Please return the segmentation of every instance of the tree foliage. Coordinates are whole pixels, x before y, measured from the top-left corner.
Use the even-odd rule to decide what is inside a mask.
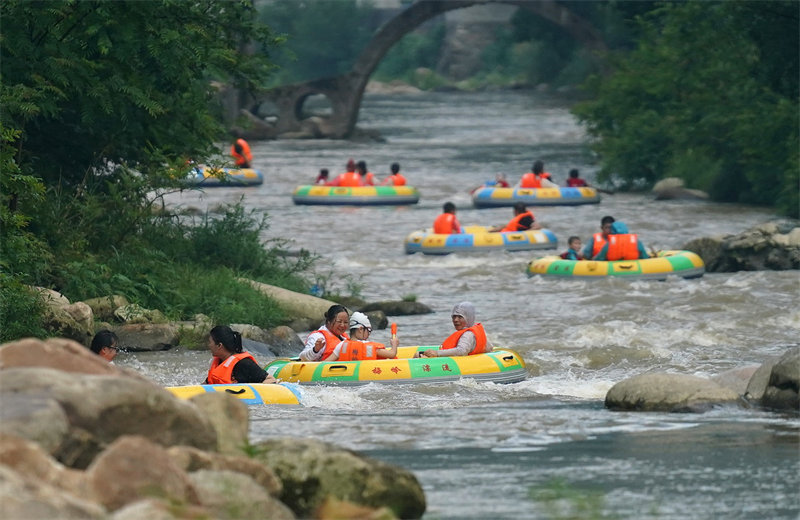
[[[715,200],[776,205],[786,214],[798,214],[798,93],[799,4],[793,1],[777,2],[689,2],[664,5],[640,18],[637,48],[615,60],[615,71],[610,77],[595,77],[587,85],[594,98],[573,110],[597,139],[595,148],[604,162],[599,179],[622,182],[623,186],[649,186],[663,177],[681,177],[689,186],[709,191]]]

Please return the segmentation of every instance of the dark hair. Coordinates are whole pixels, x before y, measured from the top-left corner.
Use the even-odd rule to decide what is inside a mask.
[[[451,213],[455,211],[456,209],[455,205],[451,202],[446,202],[443,207],[443,211],[446,213]]]
[[[514,205],[513,210],[514,208],[515,213],[523,213],[526,211],[526,207],[524,203],[522,202],[516,202]]]
[[[242,343],[242,338],[240,333],[233,330],[228,326],[224,325],[218,325],[211,329],[209,334],[215,342],[220,343],[230,352],[235,354],[243,352]]]
[[[338,304],[334,304],[328,309],[324,315],[327,324],[328,323],[333,322],[338,314],[342,312],[349,314],[346,308],[342,305]]]
[[[577,169],[571,169],[569,172],[569,177],[572,178],[578,178],[579,176],[579,170]]]
[[[367,165],[365,161],[362,160],[357,162],[357,167],[360,171],[362,175],[366,173],[367,171]]]
[[[610,224],[615,222],[615,221],[614,217],[610,216],[603,216],[601,220],[601,226],[606,224]]]
[[[391,172],[396,174],[397,173],[399,172],[400,168],[400,167],[399,163],[392,163],[390,167]]]
[[[576,236],[570,236],[568,239],[568,244],[570,244],[574,241],[576,240],[580,240],[580,237]]]
[[[329,170],[324,168],[320,170],[320,176],[323,177],[328,177],[329,173]]]
[[[234,149],[237,153],[241,154],[243,152],[243,148],[241,144],[238,141],[234,143]]]
[[[94,353],[99,354],[103,348],[113,346],[119,341],[117,336],[114,332],[104,329],[97,332],[93,338],[91,343],[90,348]]]
[[[540,161],[535,161],[532,168],[533,173],[538,174],[543,172],[544,168],[543,162],[539,160]]]

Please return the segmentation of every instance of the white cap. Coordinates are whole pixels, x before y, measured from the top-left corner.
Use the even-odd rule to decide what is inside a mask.
[[[364,313],[358,312],[354,312],[350,318],[350,329],[355,328],[361,326],[371,329],[371,324],[368,317]]]

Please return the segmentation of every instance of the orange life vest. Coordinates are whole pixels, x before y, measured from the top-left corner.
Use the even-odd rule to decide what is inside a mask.
[[[434,233],[441,234],[451,234],[460,232],[460,226],[454,214],[450,213],[441,213],[435,220],[433,226]]]
[[[232,384],[232,373],[235,365],[242,359],[248,358],[256,362],[252,355],[246,352],[233,354],[221,362],[219,358],[215,356],[212,358],[211,365],[208,372],[207,380],[209,384]]]
[[[338,177],[338,186],[353,187],[362,186],[361,176],[356,172],[351,172],[349,171],[342,174]]]
[[[324,337],[325,341],[325,346],[322,355],[321,360],[324,360],[330,356],[338,343],[342,341],[342,339],[349,339],[345,333],[342,338],[326,329],[319,329],[311,333],[317,332],[321,333]]]
[[[634,260],[639,258],[638,243],[638,239],[636,234],[617,234],[609,236],[608,247],[606,257],[607,261],[622,260]]]
[[[339,356],[339,361],[373,360],[377,359],[377,353],[378,349],[384,349],[385,345],[374,342],[363,342],[355,340],[348,340],[343,343]]]
[[[371,172],[367,172],[364,176],[364,183],[365,185],[369,185],[371,186],[375,184],[375,177],[373,173]]]
[[[406,180],[404,176],[399,173],[397,174],[391,175],[390,178],[394,186],[402,186],[406,185]]]
[[[598,255],[601,250],[607,242],[603,234],[601,233],[595,233],[593,236],[592,258]]]
[[[235,142],[231,147],[231,154],[235,160],[235,165],[242,167],[249,165],[253,158],[249,145],[244,139],[239,138]],[[236,151],[236,144],[240,145],[242,150],[241,154]]]
[[[541,188],[541,183],[540,178],[533,173],[529,172],[523,175],[520,182],[520,188]]]
[[[455,348],[461,336],[468,331],[472,331],[476,337],[476,347],[467,355],[479,354],[485,352],[487,341],[485,331],[481,323],[477,323],[471,327],[456,331],[445,340],[439,350]]]
[[[524,217],[529,216],[533,221],[534,215],[530,210],[516,216],[510,221],[506,227],[501,230],[503,232],[513,232],[530,229],[531,228],[521,228],[520,222]]]

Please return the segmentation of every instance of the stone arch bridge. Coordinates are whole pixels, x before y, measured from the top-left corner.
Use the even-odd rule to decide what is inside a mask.
[[[250,94],[240,95],[231,108],[248,118],[251,124],[248,129],[233,129],[237,133],[251,139],[270,139],[288,135],[298,135],[320,138],[349,138],[354,132],[364,91],[370,76],[391,47],[405,35],[426,21],[448,11],[479,5],[497,3],[514,5],[531,11],[545,19],[562,27],[589,50],[602,51],[606,49],[604,41],[596,28],[554,0],[418,0],[379,28],[350,71],[339,76],[280,86],[256,95]],[[327,98],[331,107],[331,115],[310,119],[303,117],[303,106],[309,96],[321,95]],[[254,115],[265,102],[275,105],[277,119],[269,123]]]

